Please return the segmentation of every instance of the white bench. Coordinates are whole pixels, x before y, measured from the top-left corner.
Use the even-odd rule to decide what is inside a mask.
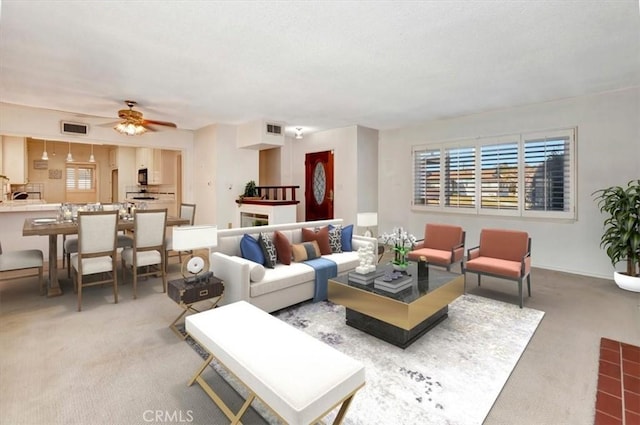
[[[261,310],[245,301],[241,301],[191,316],[186,318],[186,331],[211,354],[188,384],[198,383],[234,424],[239,423],[240,419],[255,397],[259,398],[287,423],[292,425],[316,423],[338,406],[342,404],[333,424],[340,424],[355,394],[365,383],[364,365],[324,343]],[[201,375],[214,357],[245,385],[250,393],[242,407],[237,413],[233,413],[205,381]]]

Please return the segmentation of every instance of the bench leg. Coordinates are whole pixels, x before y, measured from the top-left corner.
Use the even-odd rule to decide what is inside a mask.
[[[343,402],[341,407],[333,422],[333,425],[339,425],[341,424],[352,401],[355,394],[353,394]]]

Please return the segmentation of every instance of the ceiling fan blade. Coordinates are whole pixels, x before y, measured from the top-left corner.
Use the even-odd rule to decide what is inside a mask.
[[[151,125],[164,126],[168,127],[177,128],[177,125],[174,123],[162,121],[151,120],[145,119],[144,121],[144,125]]]

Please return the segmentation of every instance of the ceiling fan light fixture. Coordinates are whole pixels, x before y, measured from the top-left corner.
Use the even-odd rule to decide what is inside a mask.
[[[130,120],[126,120],[118,124],[113,128],[120,133],[130,136],[140,135],[145,133],[148,130],[143,126]]]
[[[303,139],[303,133],[302,128],[298,127],[295,130],[295,139]]]

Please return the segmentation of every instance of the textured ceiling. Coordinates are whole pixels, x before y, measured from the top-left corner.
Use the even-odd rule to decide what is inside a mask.
[[[213,123],[235,124],[263,118],[285,122],[289,129],[302,126],[307,132],[357,124],[378,129],[399,128],[430,120],[629,87],[640,86],[640,23],[637,0],[619,1],[374,1],[253,1],[249,2],[197,1],[1,1],[0,17],[0,101],[115,119],[124,99],[135,99],[146,118],[176,122],[181,129],[197,129]]]

